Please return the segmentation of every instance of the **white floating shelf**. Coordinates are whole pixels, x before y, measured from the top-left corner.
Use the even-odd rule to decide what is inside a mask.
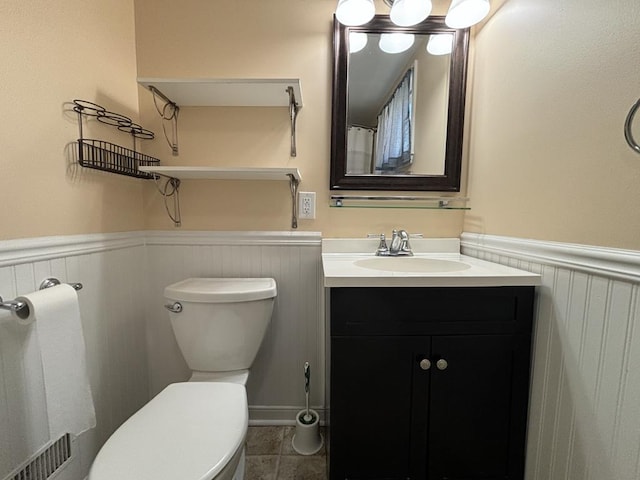
[[[182,179],[209,179],[232,180],[265,180],[288,181],[291,179],[290,175],[298,182],[302,181],[298,168],[250,168],[252,167],[233,168],[197,166],[140,166],[139,170],[143,172],[154,173],[168,177]]]
[[[177,79],[155,78],[138,78],[138,83],[147,88],[153,86],[180,107],[201,106],[247,106],[270,107],[289,107],[289,100],[288,87],[293,87],[296,101],[299,109],[303,106],[300,79]]]
[[[235,168],[187,166],[139,166],[141,172],[153,173],[180,180],[187,179],[208,179],[231,180],[270,180],[281,181],[285,180],[289,182],[292,200],[292,228],[297,228],[298,186],[301,180],[300,174],[297,168],[253,168],[249,167],[243,168]],[[179,188],[179,183],[175,188]]]

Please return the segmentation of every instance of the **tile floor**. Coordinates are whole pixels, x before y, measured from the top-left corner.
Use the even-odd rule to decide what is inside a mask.
[[[295,430],[295,426],[249,426],[246,443],[246,465],[245,480],[327,480],[326,461],[326,452],[324,443],[318,454],[308,456],[300,455],[294,451],[291,443]],[[321,427],[321,435],[326,438],[324,431]]]

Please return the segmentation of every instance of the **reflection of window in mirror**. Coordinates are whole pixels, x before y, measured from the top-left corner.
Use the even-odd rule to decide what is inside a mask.
[[[386,96],[376,115],[367,122],[371,124],[375,122],[375,126],[360,125],[350,122],[348,126],[347,141],[347,162],[348,174],[397,174],[410,173],[413,159],[415,98],[414,93],[415,65],[404,73],[400,80]]]
[[[367,33],[364,48],[351,50],[349,62],[349,90],[347,114],[347,175],[401,175],[414,174],[443,175],[446,145],[450,55],[434,55],[427,52],[428,35],[416,35],[416,40],[406,51],[390,54],[379,49],[381,34]]]
[[[405,74],[392,93],[389,99],[378,114],[374,153],[374,174],[406,174],[411,173],[411,166],[413,159],[413,127],[414,97],[413,93],[414,81],[414,68],[412,67]]]

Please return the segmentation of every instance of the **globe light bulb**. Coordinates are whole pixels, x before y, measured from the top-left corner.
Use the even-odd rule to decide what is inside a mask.
[[[433,55],[444,55],[452,53],[453,38],[453,34],[437,34],[435,35],[431,35],[426,48],[429,53]]]
[[[339,0],[336,10],[336,17],[341,24],[349,26],[355,26],[362,25],[370,21],[375,16],[375,6],[372,0]]]
[[[453,0],[445,19],[445,24],[451,28],[467,28],[478,23],[487,16],[490,10],[490,4],[489,0]]]
[[[412,26],[421,22],[427,18],[431,12],[432,8],[432,4],[431,0],[394,0],[390,13],[390,18],[393,23],[399,26]]]
[[[355,53],[360,51],[366,46],[368,39],[367,34],[362,32],[349,32],[349,53]]]
[[[413,34],[397,33],[391,33],[389,34],[382,34],[379,41],[379,48],[386,53],[393,54],[405,51],[413,45],[415,39]]]

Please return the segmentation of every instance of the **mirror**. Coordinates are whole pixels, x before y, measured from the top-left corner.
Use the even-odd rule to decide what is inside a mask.
[[[375,190],[458,191],[460,187],[469,33],[469,29],[452,29],[446,26],[442,16],[432,16],[414,27],[398,27],[390,21],[388,15],[376,15],[370,23],[356,27],[343,26],[334,18],[334,64],[332,122],[332,139],[330,189]],[[386,53],[393,47],[385,47],[384,43],[398,33],[413,34],[413,44],[399,53]],[[433,55],[426,48],[430,39],[445,39],[451,40],[451,54]],[[356,43],[364,38],[366,34],[366,46],[356,52]],[[398,38],[406,40],[412,37],[405,35]],[[450,37],[435,36],[448,33]]]

